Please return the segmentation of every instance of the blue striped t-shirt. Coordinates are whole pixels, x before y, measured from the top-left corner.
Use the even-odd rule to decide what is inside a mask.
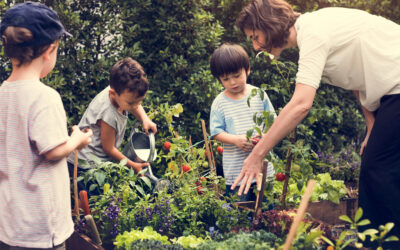
[[[222,92],[215,98],[211,107],[210,120],[210,132],[212,137],[222,132],[234,135],[245,135],[248,130],[255,127],[255,123],[253,119],[254,114],[261,115],[263,111],[269,111],[275,113],[275,111],[266,93],[264,93],[264,100],[261,100],[259,94],[251,98],[249,107],[247,101],[252,89],[257,88],[257,87],[247,84],[249,88],[249,92],[246,97],[240,100],[234,100],[229,98]],[[224,143],[223,162],[223,169],[226,185],[232,185],[234,181],[240,173],[244,161],[250,153],[242,150],[238,147],[232,144],[228,144]],[[269,163],[267,172],[267,176],[270,176],[274,174],[273,166]],[[255,136],[257,132],[255,130],[253,136]]]

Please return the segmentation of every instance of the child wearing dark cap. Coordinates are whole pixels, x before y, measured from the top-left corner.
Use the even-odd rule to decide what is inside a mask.
[[[39,80],[44,77],[54,68],[56,62],[59,39],[64,35],[70,35],[62,25],[56,12],[41,3],[26,2],[14,6],[7,10],[1,21],[0,28],[1,39],[5,54],[10,58],[12,65],[12,72],[8,78],[0,87],[0,227],[0,249],[29,249],[33,248],[50,249],[65,249],[65,241],[73,233],[73,223],[71,218],[70,189],[66,157],[75,149],[83,148],[91,142],[92,131],[82,132],[74,125],[72,134],[68,136],[66,116],[60,95],[54,90]]]

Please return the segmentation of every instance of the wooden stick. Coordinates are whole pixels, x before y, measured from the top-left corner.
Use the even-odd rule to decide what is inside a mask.
[[[78,196],[77,179],[77,173],[78,155],[78,151],[76,148],[74,151],[74,171],[73,175],[74,193],[74,212],[76,217],[79,218],[79,203]]]
[[[290,176],[290,172],[291,166],[293,159],[293,153],[291,152],[291,148],[289,148],[286,155],[287,161],[285,169],[285,174],[286,176],[283,188],[281,199],[282,209],[286,209],[286,200],[288,184]],[[294,144],[295,144],[296,134],[296,129],[294,129],[290,136],[291,138],[291,143]]]
[[[255,211],[253,216],[253,220],[258,216],[261,214],[262,206],[264,195],[265,184],[266,176],[268,165],[268,161],[266,160],[263,161],[262,172],[258,174],[257,181],[257,197],[255,205]]]
[[[315,184],[315,180],[309,180],[307,187],[304,194],[302,198],[296,215],[290,228],[290,230],[285,242],[283,249],[284,250],[289,250],[290,247],[294,238],[295,238],[297,229],[301,221],[303,220],[308,204],[310,198]]]
[[[209,142],[207,138],[207,134],[204,120],[201,120],[202,128],[204,139],[206,150],[206,156],[208,160],[210,168],[212,173],[216,175],[216,170],[214,164],[213,166],[212,157],[212,151],[211,153]]]

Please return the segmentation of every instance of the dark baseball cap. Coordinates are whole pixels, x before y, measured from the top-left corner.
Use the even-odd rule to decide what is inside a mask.
[[[57,13],[45,5],[40,3],[32,2],[24,2],[26,3],[17,4],[7,10],[0,23],[0,34],[2,35],[5,29],[10,26],[21,27],[28,29],[33,33],[33,40],[18,44],[20,46],[27,46],[44,45],[49,44],[62,37],[62,35],[73,36],[67,32],[61,22]]]

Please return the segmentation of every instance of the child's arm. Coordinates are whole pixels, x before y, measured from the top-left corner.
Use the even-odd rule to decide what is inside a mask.
[[[115,129],[100,119],[101,139],[102,145],[104,152],[115,160],[119,162],[123,159],[127,159],[127,165],[132,168],[137,172],[141,171],[143,167],[147,166],[150,164],[148,163],[138,163],[134,162],[129,159],[124,155],[114,146],[115,144],[115,137],[116,133]]]
[[[235,145],[243,150],[243,151],[248,152],[252,150],[254,146],[253,145],[252,143],[248,141],[246,135],[235,135],[229,134],[226,132],[222,132],[214,136],[214,140],[215,139],[223,143],[231,144]]]
[[[72,132],[70,137],[65,143],[61,144],[48,152],[44,154],[47,160],[56,161],[61,159],[67,156],[74,150],[77,148],[80,149],[87,146],[91,141],[91,137],[93,134],[91,130],[89,130],[85,133],[81,131],[78,127],[79,126],[73,126],[72,128],[73,132]]]
[[[148,131],[149,129],[155,134],[157,131],[157,125],[153,122],[150,120],[141,104],[136,109],[132,110],[132,114],[139,120],[143,123],[143,128],[145,131],[146,135],[148,135]]]

